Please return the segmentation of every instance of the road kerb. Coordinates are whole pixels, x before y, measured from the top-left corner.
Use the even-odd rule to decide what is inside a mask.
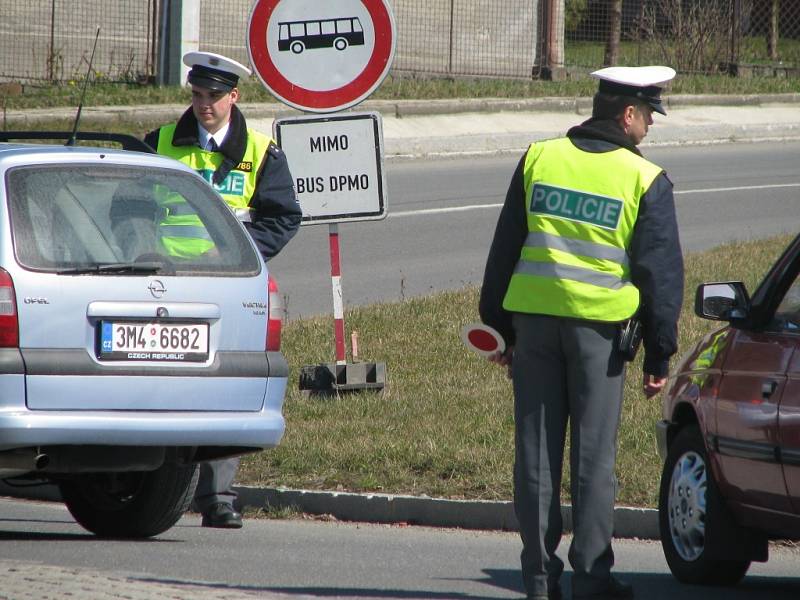
[[[242,509],[293,508],[301,512],[314,515],[330,515],[339,520],[382,523],[401,523],[426,526],[472,529],[518,531],[519,527],[511,501],[461,500],[386,494],[359,494],[346,492],[301,490],[239,486],[235,488],[239,495],[238,504]],[[659,539],[657,510],[632,507],[615,507],[615,537],[647,539]],[[565,531],[572,531],[572,511],[570,505],[562,505],[562,515]]]

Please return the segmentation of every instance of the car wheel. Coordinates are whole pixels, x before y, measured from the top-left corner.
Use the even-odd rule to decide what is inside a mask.
[[[199,471],[197,465],[179,465],[175,463],[166,463],[156,471],[142,472],[102,473],[85,474],[60,482],[59,487],[65,504],[76,521],[87,530],[101,537],[132,538],[143,538],[158,535],[173,526],[188,509],[193,497]]]
[[[709,521],[711,507],[723,507],[721,501],[711,501],[713,495],[719,495],[714,481],[709,471],[706,451],[698,425],[689,425],[679,432],[670,447],[661,477],[659,500],[659,521],[661,542],[666,560],[673,575],[681,582],[691,584],[733,585],[743,578],[750,565],[750,560],[721,560],[710,558],[707,554],[706,526]],[[738,528],[734,521],[727,515],[715,515],[715,527]],[[725,531],[726,536],[735,532]]]

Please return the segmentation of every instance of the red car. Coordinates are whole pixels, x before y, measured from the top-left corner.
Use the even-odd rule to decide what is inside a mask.
[[[683,583],[733,585],[743,578],[752,561],[767,561],[769,539],[800,539],[800,239],[798,235],[778,259],[751,298],[741,282],[707,283],[698,286],[694,311],[703,318],[728,322],[724,327],[705,336],[679,363],[664,394],[663,419],[657,425],[659,452],[664,462],[659,498],[660,535],[665,557],[674,576]]]

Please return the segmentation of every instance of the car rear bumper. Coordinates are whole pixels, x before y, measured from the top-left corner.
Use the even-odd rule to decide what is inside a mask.
[[[30,447],[58,445],[163,446],[172,447],[195,446],[218,446],[268,448],[278,445],[284,432],[285,422],[279,406],[272,406],[257,412],[240,412],[192,413],[188,412],[60,411],[0,410],[0,450]]]
[[[149,411],[199,413],[229,412],[234,413],[257,412],[264,408],[281,410],[288,376],[288,364],[281,352],[243,352],[217,351],[208,364],[101,363],[82,349],[47,350],[43,349],[0,349],[0,412],[26,408],[36,411],[118,411],[122,414]],[[4,430],[0,425],[0,444],[4,438]]]
[[[64,365],[52,360],[29,361],[7,359],[22,356],[17,349],[0,352],[0,450],[62,445],[262,448],[274,447],[280,442],[285,426],[282,409],[287,383],[288,367],[282,353],[218,353],[214,368],[168,367],[157,370],[145,365],[94,365],[78,352],[56,352],[58,358],[71,357]],[[30,395],[35,389],[38,395],[33,403]],[[40,359],[44,352],[31,354]],[[236,398],[248,392],[249,398]]]

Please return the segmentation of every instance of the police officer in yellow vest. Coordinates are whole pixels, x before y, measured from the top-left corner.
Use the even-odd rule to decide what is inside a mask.
[[[302,217],[285,155],[269,137],[248,127],[236,104],[239,98],[238,79],[251,75],[249,69],[234,60],[208,52],[190,52],[183,57],[184,63],[191,68],[187,77],[192,91],[192,105],[175,124],[166,125],[148,134],[144,140],[159,153],[175,158],[196,170],[217,190],[244,224],[265,260],[274,257],[296,233]],[[232,507],[236,496],[231,486],[238,466],[238,458],[202,463],[195,499],[196,506],[203,514],[202,524],[209,527],[238,528],[242,526],[241,515]],[[191,257],[211,250],[214,246],[197,217],[182,199],[163,198],[160,214],[159,233],[166,252],[175,257]]]
[[[271,138],[248,127],[236,104],[241,94],[237,86],[240,78],[250,76],[250,70],[234,60],[208,52],[191,52],[184,55],[183,62],[191,68],[187,77],[192,89],[192,105],[175,124],[166,125],[148,134],[144,140],[159,153],[175,158],[196,170],[218,191],[244,224],[266,261],[276,255],[298,230],[302,215],[294,190],[292,177],[284,154]],[[162,206],[161,239],[168,253],[173,256],[192,256],[213,247],[197,218],[180,202],[165,198]]]
[[[677,350],[677,323],[683,298],[683,266],[671,183],[662,169],[642,157],[637,147],[653,122],[652,112],[665,113],[661,100],[662,87],[676,75],[670,67],[608,67],[591,74],[600,81],[591,118],[568,131],[566,137],[533,143],[520,161],[510,183],[488,256],[479,305],[481,319],[504,335],[509,350],[492,355],[489,360],[508,367],[513,380],[515,416],[514,504],[523,543],[521,566],[528,599],[549,600],[561,598],[560,578],[565,564],[555,553],[562,534],[560,492],[567,422],[570,426],[570,460],[573,537],[568,556],[573,572],[571,584],[573,599],[633,598],[633,587],[611,575],[614,557],[611,544],[616,487],[615,468],[617,434],[622,404],[625,359],[619,350],[619,334],[625,322],[636,314],[642,325],[644,354],[642,391],[649,399],[665,386],[669,358]]]

